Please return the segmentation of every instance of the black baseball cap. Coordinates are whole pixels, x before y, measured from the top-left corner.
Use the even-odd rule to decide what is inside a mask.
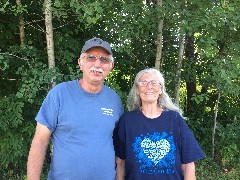
[[[111,48],[109,43],[99,38],[94,37],[94,38],[87,40],[84,45],[82,49],[81,53],[83,53],[94,47],[101,47],[103,48],[111,54],[112,54]]]

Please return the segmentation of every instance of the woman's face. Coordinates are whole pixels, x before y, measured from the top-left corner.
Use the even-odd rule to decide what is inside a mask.
[[[140,78],[138,82],[137,89],[137,95],[138,93],[141,99],[143,105],[144,104],[149,104],[156,103],[157,105],[157,101],[159,97],[162,93],[162,87],[158,79],[156,74],[154,73],[144,73]]]

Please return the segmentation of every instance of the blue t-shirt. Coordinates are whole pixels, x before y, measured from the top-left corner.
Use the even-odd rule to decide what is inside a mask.
[[[161,179],[166,180],[184,180],[181,165],[199,160],[205,156],[198,143],[180,114],[174,111],[163,111],[161,115],[154,119],[148,119],[140,110],[136,110],[124,114],[120,119],[115,142],[115,146],[116,156],[125,160],[126,172],[126,180],[157,180]]]
[[[48,179],[59,180],[97,180],[101,179],[108,180],[113,180],[115,177],[115,156],[112,137],[116,122],[117,122],[123,113],[123,109],[121,101],[116,92],[104,85],[100,93],[94,94],[88,93],[82,89],[77,80],[62,83],[56,86],[49,92],[42,105],[36,117],[36,121],[46,126],[52,132],[53,152]]]

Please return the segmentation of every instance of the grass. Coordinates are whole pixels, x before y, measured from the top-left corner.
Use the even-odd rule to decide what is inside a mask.
[[[196,171],[197,179],[200,180],[240,180],[240,164],[238,167],[234,167],[230,169],[226,169],[222,167],[211,159],[210,158],[206,158],[196,163]]]

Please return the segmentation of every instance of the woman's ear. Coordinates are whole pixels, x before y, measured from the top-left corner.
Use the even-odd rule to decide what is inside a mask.
[[[111,63],[110,65],[111,71],[114,67],[114,63]]]
[[[137,88],[136,89],[136,94],[139,95],[139,92]]]

